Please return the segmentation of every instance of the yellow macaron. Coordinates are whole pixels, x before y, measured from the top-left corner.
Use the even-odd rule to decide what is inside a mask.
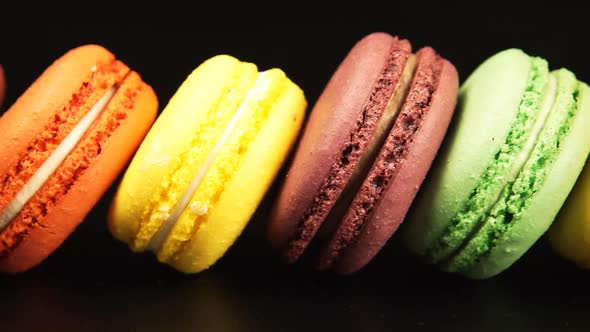
[[[204,62],[193,71],[179,88],[161,113],[134,156],[117,190],[109,212],[108,223],[111,235],[127,244],[134,252],[153,251],[159,260],[184,273],[196,273],[208,268],[221,258],[242,232],[266,193],[295,143],[303,122],[307,104],[303,91],[278,68],[260,72],[255,64],[240,61],[228,55],[218,55]]]
[[[590,269],[590,166],[590,162],[587,162],[571,193],[548,232],[549,241],[552,247],[558,254],[580,267],[586,269]]]

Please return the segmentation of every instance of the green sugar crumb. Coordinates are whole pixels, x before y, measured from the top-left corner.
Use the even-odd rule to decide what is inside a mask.
[[[427,258],[434,263],[438,263],[452,256],[478,229],[487,216],[490,205],[497,200],[498,195],[504,187],[513,162],[521,151],[527,139],[527,134],[534,124],[541,104],[543,91],[549,77],[548,64],[543,58],[532,58],[531,69],[524,92],[517,111],[516,118],[509,131],[504,142],[500,147],[493,160],[482,174],[478,184],[459,213],[453,217],[443,234],[427,251]]]

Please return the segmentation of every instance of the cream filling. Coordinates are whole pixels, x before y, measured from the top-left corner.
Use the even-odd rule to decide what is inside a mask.
[[[116,87],[111,87],[79,122],[57,147],[55,150],[32,176],[3,211],[0,213],[0,231],[10,224],[11,221],[19,214],[23,207],[29,200],[41,187],[54,172],[69,154],[95,121],[106,108],[116,91]]]
[[[240,119],[246,111],[249,105],[258,95],[263,94],[268,90],[271,80],[265,72],[261,72],[258,76],[253,88],[249,90],[243,102],[241,103],[222,134],[186,189],[169,214],[167,212],[160,227],[148,244],[147,249],[155,253],[159,250],[183,212],[187,207],[191,199],[195,194],[206,174],[213,164],[220,151],[231,135]],[[208,207],[198,202],[193,202],[189,207],[194,214],[198,216],[206,215]]]
[[[546,94],[542,102],[542,107],[539,111],[538,118],[533,127],[530,134],[521,151],[517,156],[508,175],[507,183],[513,183],[529,158],[535,146],[539,135],[546,123],[555,100],[557,89],[557,84],[556,79],[552,74],[549,77]],[[488,209],[489,212],[498,202],[504,189],[503,189],[498,192],[496,197]]]
[[[542,107],[537,117],[539,117],[531,131],[531,134],[522,149],[522,152],[518,155],[510,172],[508,178],[508,182],[514,182],[517,176],[531,154],[536,143],[537,139],[547,120],[555,99],[557,90],[557,83],[554,75],[549,75],[547,90],[547,92],[542,102]]]

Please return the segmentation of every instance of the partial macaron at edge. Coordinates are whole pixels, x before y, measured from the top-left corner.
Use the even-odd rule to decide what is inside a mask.
[[[587,205],[590,200],[590,162],[587,160],[584,168],[574,187],[568,197],[555,220],[550,227],[548,234],[549,244],[553,250],[566,260],[583,269],[590,269],[590,250],[586,250],[590,247],[590,210]]]

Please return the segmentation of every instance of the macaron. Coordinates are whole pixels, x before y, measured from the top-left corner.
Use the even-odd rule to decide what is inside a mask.
[[[433,166],[416,200],[403,231],[404,243],[427,263],[434,264],[442,270],[475,279],[485,279],[497,275],[510,267],[528,251],[549,228],[577,179],[590,150],[590,91],[585,83],[578,81],[573,73],[565,69],[550,71],[548,63],[545,59],[529,55],[518,49],[508,49],[491,56],[478,67],[461,86],[456,116]]]
[[[124,175],[111,205],[108,222],[110,232],[117,239],[127,244],[133,252],[152,251],[159,261],[185,274],[197,273],[210,267],[225,254],[245,228],[277,175],[297,138],[305,115],[306,101],[303,91],[278,67],[260,72],[254,63],[243,62],[229,55],[218,55],[203,62],[184,81],[161,113],[139,148]]]
[[[82,221],[115,180],[130,159],[155,118],[158,102],[154,91],[141,78],[139,74],[120,61],[108,50],[98,45],[83,45],[67,52],[48,67],[0,118],[0,140],[3,144],[0,150],[0,272],[11,273],[23,272],[39,264],[61,245]]]
[[[548,232],[548,241],[552,249],[562,257],[576,266],[582,269],[590,269],[590,207],[588,203],[590,202],[590,162],[587,162],[573,189]]]
[[[314,106],[272,208],[268,229],[268,239],[285,263],[299,262],[304,253],[309,253],[311,265],[322,271],[330,270],[338,274],[351,274],[362,269],[380,252],[401,223],[436,154],[454,112],[458,88],[458,76],[455,67],[429,47],[424,47],[413,54],[410,42],[383,32],[375,32],[364,37],[356,43],[344,58],[327,84]]]

